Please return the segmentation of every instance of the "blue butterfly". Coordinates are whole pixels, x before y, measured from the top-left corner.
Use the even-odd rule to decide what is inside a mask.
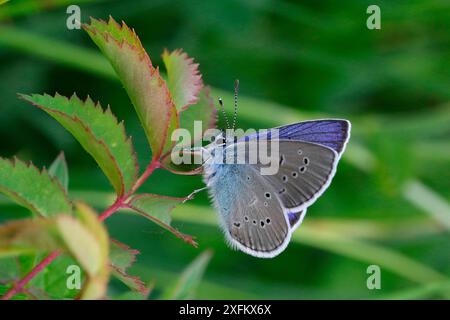
[[[301,223],[307,210],[327,188],[335,174],[338,162],[350,137],[351,124],[348,120],[326,119],[301,122],[278,127],[278,134],[275,138],[266,133],[254,134],[230,141],[220,134],[205,148],[211,155],[204,162],[204,180],[214,204],[219,214],[220,225],[230,246],[253,256],[264,258],[272,258],[281,253],[287,246],[294,231]],[[261,175],[261,163],[233,163],[214,161],[218,154],[225,158],[228,150],[235,150],[240,145],[247,148],[254,139],[259,141],[276,139],[279,147],[279,169],[275,175]],[[235,112],[233,127],[236,119],[237,95],[237,82],[235,88]]]

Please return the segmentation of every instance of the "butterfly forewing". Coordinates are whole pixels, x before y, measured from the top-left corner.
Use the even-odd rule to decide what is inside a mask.
[[[334,150],[339,153],[343,152],[346,142],[348,141],[350,129],[350,123],[346,120],[337,120],[331,119],[329,120],[316,120],[301,122],[294,124],[283,126],[278,128],[278,138],[283,139],[296,140],[310,142],[323,145],[333,149]]]
[[[261,133],[245,136],[242,140],[249,140],[257,137],[261,139],[270,139],[274,138],[284,140],[293,140],[309,142],[319,144],[334,149],[339,155],[343,152],[350,135],[350,131],[351,125],[349,121],[341,119],[327,119],[323,120],[314,120],[295,123],[275,128],[277,130],[275,138],[272,131],[264,131]]]

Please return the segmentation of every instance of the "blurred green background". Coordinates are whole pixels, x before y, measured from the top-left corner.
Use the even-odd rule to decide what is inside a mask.
[[[303,224],[295,233],[286,251],[273,260],[259,259],[229,250],[217,225],[217,219],[205,193],[174,211],[175,225],[183,232],[196,236],[201,248],[195,249],[142,218],[118,213],[106,222],[111,236],[142,252],[131,272],[156,285],[150,297],[156,297],[177,280],[186,266],[205,249],[212,248],[213,255],[195,296],[206,299],[253,298],[257,299],[392,298],[450,298],[450,140],[450,5],[448,1],[405,0],[395,1],[293,1],[257,0],[201,1],[139,0],[81,1],[49,0],[43,1],[13,0],[0,7],[0,156],[32,160],[37,166],[47,166],[64,149],[69,165],[71,197],[85,199],[101,211],[113,201],[112,189],[94,162],[62,127],[44,113],[17,99],[16,93],[52,93],[87,95],[112,108],[132,136],[142,165],[150,159],[146,140],[128,98],[108,65],[84,31],[66,29],[66,9],[69,4],[80,4],[83,23],[91,16],[106,19],[110,15],[136,29],[154,64],[160,64],[163,49],[182,48],[199,63],[205,82],[213,87],[214,97],[222,96],[231,111],[233,80],[239,77],[241,84],[239,124],[242,128],[263,128],[315,118],[334,117],[349,119],[353,124],[352,137],[331,187],[309,210]],[[183,197],[203,185],[200,177],[179,176],[160,170],[151,177],[141,191]],[[381,30],[368,30],[366,9],[371,3],[381,7]],[[381,290],[367,290],[367,266],[373,264],[381,267]],[[1,221],[28,214],[1,197],[0,201]],[[110,293],[121,292],[124,288],[113,280]]]

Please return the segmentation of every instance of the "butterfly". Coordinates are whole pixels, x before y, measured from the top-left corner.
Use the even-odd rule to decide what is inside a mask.
[[[345,149],[350,136],[351,125],[350,121],[339,119],[325,119],[300,122],[275,128],[278,135],[274,136],[268,131],[245,136],[241,138],[227,139],[223,133],[217,135],[205,149],[209,155],[203,163],[203,174],[205,183],[219,216],[220,224],[229,245],[255,257],[272,258],[284,251],[287,246],[294,231],[302,222],[307,210],[328,187],[335,174],[338,162]],[[251,151],[254,141],[277,143],[278,149],[278,169],[275,174],[265,175],[261,174],[262,163],[258,162],[253,163],[248,162],[240,163],[215,160],[226,160],[231,151],[236,149]],[[233,126],[236,118],[238,81],[235,86],[235,111]]]

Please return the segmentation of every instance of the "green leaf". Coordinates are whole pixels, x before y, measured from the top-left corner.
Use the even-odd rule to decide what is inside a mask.
[[[14,256],[39,252],[62,251],[70,254],[86,273],[87,279],[79,298],[92,299],[100,298],[104,296],[109,277],[108,248],[108,237],[104,227],[90,208],[81,204],[77,204],[77,218],[63,214],[52,218],[44,218],[26,219],[10,222],[0,226],[0,257]],[[34,286],[40,282],[34,282]],[[56,285],[61,286],[61,282]]]
[[[10,258],[3,258],[0,264],[0,283],[6,283],[11,282],[17,278],[21,276],[21,274],[19,268],[19,264],[17,260],[17,257],[14,257]]]
[[[94,159],[105,174],[115,189],[117,194],[122,195],[131,189],[137,178],[138,170],[138,166],[136,156],[130,139],[126,137],[125,131],[123,123],[119,123],[108,107],[105,112],[99,104],[95,104],[89,97],[84,101],[80,100],[75,94],[69,99],[58,94],[53,97],[48,95],[39,95],[35,94],[30,96],[21,94],[21,98],[29,102],[43,110],[53,117],[71,133]]]
[[[97,299],[105,296],[110,275],[109,262],[109,238],[105,227],[99,220],[97,215],[94,210],[84,203],[78,202],[76,205],[76,211],[78,219],[88,231],[95,238],[95,242],[99,247],[99,252],[97,256],[87,257],[85,252],[78,252],[78,254],[73,254],[82,265],[88,274],[88,278],[83,288],[80,298],[83,299]],[[77,252],[79,248],[83,248],[80,244],[83,240],[79,239],[78,235],[73,236],[70,232],[73,241],[72,244],[77,243],[76,246],[72,246],[73,252]],[[81,254],[85,259],[86,263],[83,265]],[[94,263],[97,259],[98,263]]]
[[[0,5],[2,5],[10,1],[8,0],[0,0]]]
[[[112,266],[124,271],[126,271],[136,261],[136,257],[139,253],[139,251],[131,248],[128,246],[116,240],[111,239],[110,244],[110,262]]]
[[[170,214],[171,210],[181,203],[187,200],[187,198],[180,198],[170,197],[154,194],[142,194],[134,197],[131,202],[132,206],[139,209],[143,211],[165,224],[170,225],[171,223],[171,218]]]
[[[209,87],[204,87],[200,92],[198,101],[187,109],[182,111],[180,114],[180,128],[184,128],[189,130],[191,134],[193,144],[196,141],[201,140],[204,132],[208,129],[215,128],[217,123],[217,110],[214,105],[214,103],[210,95],[210,91]],[[198,132],[194,131],[194,121],[202,121],[202,130]]]
[[[111,240],[110,261],[112,271],[112,275],[122,282],[141,297],[141,299],[147,296],[149,292],[149,290],[144,282],[140,278],[136,276],[132,276],[128,274],[127,270],[136,260],[136,255],[139,254],[139,250],[132,249],[128,246],[116,240]]]
[[[128,206],[131,209],[136,213],[152,221],[172,233],[176,236],[195,247],[197,247],[197,244],[191,236],[182,233],[170,225],[171,221],[170,213],[173,208],[182,203],[190,199],[190,197],[180,198],[170,197],[153,194],[142,194],[134,197],[129,201]]]
[[[188,130],[191,135],[191,141],[178,141],[177,146],[172,152],[177,152],[175,149],[192,146],[195,143],[202,140],[204,132],[209,129],[215,128],[217,123],[217,110],[210,95],[209,87],[205,87],[200,91],[197,103],[184,110],[179,113],[180,121],[180,127]],[[171,157],[169,156],[164,159],[162,164],[165,169],[177,174],[198,174],[200,173],[198,165],[188,164],[176,165],[171,161]],[[201,121],[201,130],[195,130],[195,121]]]
[[[46,170],[40,171],[31,164],[27,165],[18,159],[10,160],[0,158],[0,191],[19,204],[27,208],[34,213],[43,217],[51,217],[60,214],[72,214],[72,205],[58,181],[50,176]]]
[[[200,255],[186,268],[181,276],[177,282],[173,287],[169,288],[161,298],[163,299],[180,300],[193,299],[195,295],[196,288],[197,288],[202,278],[208,264],[212,256],[211,251],[205,251]]]
[[[56,177],[63,187],[66,192],[68,191],[69,179],[68,168],[66,160],[64,154],[64,152],[61,152],[51,165],[48,170],[48,172],[52,177]]]
[[[136,292],[145,297],[148,296],[149,292],[149,288],[147,288],[146,284],[137,276],[132,276],[120,269],[115,267],[112,267],[112,275],[122,282],[128,287],[135,292]]]
[[[89,35],[108,59],[121,80],[135,108],[143,127],[152,150],[152,159],[159,159],[163,152],[169,149],[172,144],[170,137],[172,131],[178,127],[178,117],[175,106],[166,83],[161,77],[158,69],[153,66],[136,33],[123,23],[120,25],[111,17],[108,22],[92,19],[90,25],[82,25]]]
[[[2,296],[9,290],[10,286],[9,284],[9,286],[1,284],[0,285],[0,297]],[[27,299],[27,295],[22,293],[21,294],[17,294],[11,299],[14,300],[25,300]]]
[[[198,100],[198,95],[203,86],[203,81],[198,69],[198,64],[194,63],[193,59],[189,57],[186,53],[181,50],[176,50],[169,53],[166,49],[162,56],[167,72],[168,86],[178,112],[187,109],[190,105],[195,104]]]
[[[79,263],[73,257],[66,253],[62,253],[56,260],[39,273],[32,279],[26,289],[41,299],[74,299],[80,295],[80,290],[73,288],[69,288],[67,285],[67,280],[69,275],[67,271],[70,266],[79,266]],[[83,283],[87,280],[86,273],[82,269],[81,276],[80,282]],[[42,260],[46,255],[39,254],[40,258],[35,260],[35,264]]]

